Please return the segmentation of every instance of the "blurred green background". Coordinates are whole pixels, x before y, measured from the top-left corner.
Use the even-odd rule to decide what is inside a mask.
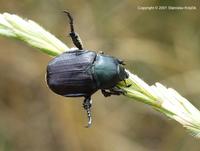
[[[158,113],[146,105],[137,102],[122,96],[115,96],[108,98],[104,98],[99,91],[93,96],[93,126],[89,129],[84,128],[87,122],[86,114],[82,108],[82,98],[66,98],[56,95],[49,90],[45,81],[45,74],[46,66],[51,57],[36,51],[37,49],[26,46],[24,43],[0,37],[0,151],[87,151],[91,150],[96,151],[200,151],[200,141],[189,135],[182,126]],[[200,109],[200,18],[199,0],[123,0],[19,0],[0,0],[0,13],[7,12],[17,14],[23,17],[31,19],[37,22],[55,35],[69,46],[72,47],[72,42],[68,36],[69,28],[68,21],[61,11],[68,10],[72,13],[75,20],[75,27],[84,42],[84,47],[92,50],[101,51],[116,56],[125,60],[127,68],[140,77],[149,84],[153,84],[158,81],[169,87],[173,87],[175,89],[192,102],[196,107]],[[188,6],[196,6],[198,10],[190,10],[174,11],[164,10],[144,11],[136,9],[139,6],[157,6],[155,5]]]

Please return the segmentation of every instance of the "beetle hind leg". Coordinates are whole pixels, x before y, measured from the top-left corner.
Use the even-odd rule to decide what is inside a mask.
[[[69,19],[69,21],[71,32],[69,34],[72,40],[74,45],[80,50],[84,49],[83,48],[83,45],[81,40],[78,34],[75,32],[73,23],[73,19],[70,13],[66,11],[62,11],[65,13],[66,13]]]
[[[92,103],[91,96],[87,97],[86,96],[83,102],[83,108],[87,111],[88,121],[88,125],[85,127],[89,128],[90,127],[92,123],[91,110]]]

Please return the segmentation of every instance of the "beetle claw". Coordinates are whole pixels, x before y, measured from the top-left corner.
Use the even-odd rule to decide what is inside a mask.
[[[88,125],[85,127],[89,128],[90,127],[92,123],[91,110],[92,102],[91,97],[87,97],[87,99],[86,97],[83,103],[83,108],[87,111],[88,121]]]
[[[90,127],[92,124],[91,111],[88,111],[91,113],[86,113],[91,115],[89,116],[88,117],[88,125],[84,126],[87,128],[91,128]]]

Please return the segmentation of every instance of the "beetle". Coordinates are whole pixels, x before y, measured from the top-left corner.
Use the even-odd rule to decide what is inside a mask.
[[[91,127],[90,126],[92,122],[91,113],[91,108],[92,102],[91,97],[96,91],[101,90],[102,94],[106,97],[113,95],[117,95],[124,94],[124,91],[116,87],[117,83],[121,81],[125,81],[126,78],[128,78],[128,74],[123,66],[124,62],[121,60],[112,56],[106,55],[103,53],[97,53],[94,51],[83,49],[83,46],[79,36],[74,30],[73,19],[70,13],[66,11],[63,12],[67,14],[69,20],[70,28],[71,32],[69,34],[71,38],[73,43],[76,47],[75,49],[73,48],[57,56],[50,61],[47,66],[47,70],[46,79],[48,87],[55,93],[62,96],[69,97],[84,97],[83,106],[87,113],[88,119],[88,123],[87,127]]]

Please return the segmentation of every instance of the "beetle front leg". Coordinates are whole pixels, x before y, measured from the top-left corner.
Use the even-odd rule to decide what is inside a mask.
[[[87,111],[88,121],[88,125],[85,127],[89,128],[90,127],[92,123],[91,110],[92,103],[91,96],[87,97],[85,97],[83,104],[83,108]]]

